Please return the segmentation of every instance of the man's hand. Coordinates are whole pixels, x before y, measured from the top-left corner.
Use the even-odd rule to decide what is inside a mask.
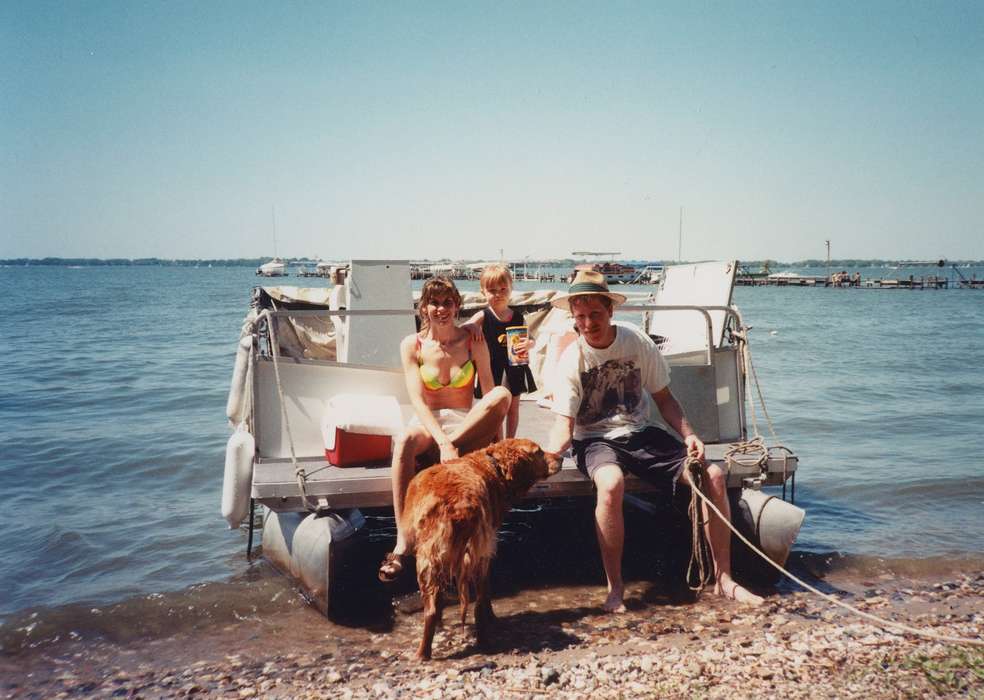
[[[441,462],[445,462],[459,458],[459,451],[451,441],[447,441],[439,446],[440,450],[440,456]]]
[[[704,444],[696,434],[690,434],[684,440],[687,450],[688,457],[692,457],[702,461],[704,460],[705,448]]]
[[[548,476],[551,476],[559,472],[562,466],[563,458],[561,454],[545,451],[544,452],[544,456],[548,466]]]

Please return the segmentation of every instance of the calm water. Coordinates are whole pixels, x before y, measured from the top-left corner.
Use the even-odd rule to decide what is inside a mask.
[[[176,591],[197,591],[201,599],[243,596],[280,597],[268,571],[244,562],[245,533],[228,530],[218,513],[227,430],[224,409],[240,323],[257,280],[249,268],[95,268],[32,267],[0,269],[0,289],[9,306],[0,374],[0,486],[6,518],[0,545],[0,619],[56,619],[73,611],[138,599],[146,607]],[[796,501],[809,512],[796,549],[905,560],[978,558],[984,551],[984,290],[902,291],[771,288],[736,288],[735,299],[751,331],[753,355],[778,435],[801,456]],[[895,270],[861,270],[864,277],[897,277]],[[320,284],[324,282],[290,278],[287,283]]]

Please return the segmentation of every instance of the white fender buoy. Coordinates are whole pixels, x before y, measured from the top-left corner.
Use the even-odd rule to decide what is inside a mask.
[[[239,340],[229,394],[227,401],[226,416],[236,426],[247,417],[242,414],[244,393],[246,389],[246,381],[250,355],[252,350],[252,336],[246,335]]]
[[[245,424],[241,424],[227,442],[221,511],[231,529],[237,528],[248,513],[253,471],[253,460],[255,452],[255,440],[246,428]]]

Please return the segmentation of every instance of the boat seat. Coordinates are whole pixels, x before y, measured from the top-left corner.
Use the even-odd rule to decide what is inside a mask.
[[[713,351],[711,365],[692,363],[689,358],[678,364],[679,358],[668,358],[671,368],[671,378],[670,387],[692,426],[705,442],[714,443],[740,440],[742,435],[742,416],[741,395],[738,384],[739,379],[737,351],[730,346]],[[702,352],[697,354],[703,361],[705,356]]]

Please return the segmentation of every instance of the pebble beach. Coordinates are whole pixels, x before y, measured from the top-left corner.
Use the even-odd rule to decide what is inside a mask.
[[[457,607],[449,606],[435,641],[435,660],[421,664],[413,656],[422,621],[411,596],[397,605],[395,626],[385,633],[356,627],[328,636],[317,614],[302,605],[278,623],[249,618],[208,632],[128,642],[66,643],[37,654],[29,651],[0,657],[0,698],[191,698],[607,698],[630,697],[689,698],[871,698],[984,697],[984,647],[943,642],[880,628],[806,591],[773,592],[762,607],[748,608],[706,593],[696,599],[677,601],[654,598],[644,582],[630,585],[627,614],[610,616],[591,606],[574,609],[550,608],[549,592],[527,592],[495,602],[499,618],[490,650],[475,649],[472,625],[458,625]],[[964,573],[938,581],[910,580],[886,573],[871,580],[825,580],[828,592],[869,613],[945,636],[984,639],[984,574]]]

